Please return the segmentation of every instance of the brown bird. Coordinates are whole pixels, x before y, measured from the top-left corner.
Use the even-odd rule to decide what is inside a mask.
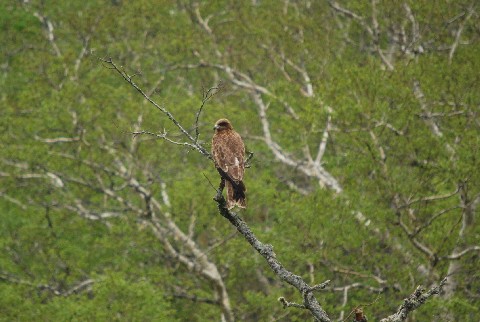
[[[243,181],[245,166],[244,156],[245,154],[245,147],[241,137],[238,133],[234,131],[230,121],[226,119],[219,119],[214,126],[215,132],[212,139],[212,153],[215,165],[222,178],[221,185],[221,190],[225,184],[227,194],[227,208],[230,209],[236,206],[242,208],[246,208],[246,188]]]

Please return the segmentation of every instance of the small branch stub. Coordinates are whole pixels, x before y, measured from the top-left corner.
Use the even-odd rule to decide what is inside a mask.
[[[288,307],[294,307],[303,309],[307,309],[306,308],[304,305],[292,302],[288,302],[284,297],[279,297],[278,300],[281,304],[282,303],[284,309],[286,309]]]
[[[320,284],[314,285],[314,286],[310,288],[309,292],[311,292],[324,289],[330,284],[330,280],[326,280],[326,281]]]

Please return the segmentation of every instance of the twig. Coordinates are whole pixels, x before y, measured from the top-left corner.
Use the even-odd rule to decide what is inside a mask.
[[[461,35],[465,26],[465,25],[469,19],[470,19],[474,12],[474,8],[473,4],[472,4],[466,16],[460,24],[457,31],[455,35],[455,39],[451,47],[449,54],[449,64],[451,64],[454,54],[459,44]]]
[[[294,303],[296,302],[288,302],[284,297],[280,297],[279,296],[278,301],[281,302],[284,308],[284,309],[288,307],[294,307],[304,309],[306,308],[305,305]]]
[[[428,221],[424,224],[415,228],[414,232],[411,234],[414,236],[418,235],[420,232],[427,228],[437,219],[444,214],[445,214],[452,210],[460,208],[460,206],[455,206],[445,209],[430,217]]]
[[[445,257],[446,258],[451,260],[455,260],[459,259],[468,253],[474,251],[480,251],[480,246],[470,246],[463,250],[463,251],[451,254]]]
[[[380,45],[379,34],[380,36],[379,26],[377,18],[377,12],[376,8],[377,2],[379,0],[371,0],[372,14],[373,33],[372,35],[373,39],[374,47],[382,61],[385,65],[390,71],[394,70],[394,67],[391,62],[387,59],[383,53],[381,47],[380,49]]]
[[[398,207],[399,209],[407,207],[409,207],[413,204],[420,202],[429,202],[434,201],[447,199],[458,194],[461,186],[459,186],[461,185],[457,186],[456,190],[450,193],[443,194],[439,195],[435,195],[424,197],[419,198],[407,201],[406,204],[402,205]]]
[[[152,136],[163,139],[169,142],[170,143],[177,145],[188,146],[194,149],[197,149],[194,145],[187,142],[180,142],[172,140],[167,137],[167,132],[159,133],[154,133],[149,131],[143,130],[139,130],[141,131],[136,131],[130,132],[133,136],[134,138],[140,135],[147,135]]]
[[[8,201],[15,204],[19,207],[24,210],[27,209],[27,206],[19,200],[10,196],[6,194],[2,191],[0,191],[0,197],[2,197]]]
[[[327,120],[324,132],[323,133],[322,138],[320,142],[317,155],[315,161],[315,163],[320,164],[326,149],[327,142],[329,137],[329,132],[331,128],[331,115],[332,109],[328,106],[328,111]]]
[[[0,270],[0,280],[3,280],[12,283],[26,285],[37,288],[40,290],[47,290],[56,296],[60,296],[67,297],[75,293],[75,294],[88,287],[92,284],[96,281],[92,279],[87,279],[77,284],[66,290],[62,290],[59,286],[55,286],[47,284],[43,284],[39,283],[39,284],[26,280],[19,278],[8,273]]]
[[[140,93],[143,97],[160,111],[168,117],[172,122],[187,138],[191,143],[183,143],[184,145],[188,145],[195,149],[203,155],[207,157],[212,160],[212,157],[208,151],[201,145],[197,142],[195,138],[191,136],[188,132],[174,117],[165,107],[161,106],[150,98],[133,80],[131,76],[124,70],[123,66],[117,66],[111,58],[102,59],[100,57],[99,60],[106,64],[107,64],[107,68],[115,70],[126,81]]]
[[[244,162],[245,168],[249,168],[251,167],[250,160],[253,158],[254,154],[253,152],[249,151],[246,152],[248,153],[247,157]]]
[[[325,282],[315,285],[311,287],[310,286],[309,292],[317,291],[320,290],[324,289],[329,285],[331,281],[330,280],[326,280]]]
[[[215,187],[211,181],[206,175],[205,173],[202,173],[209,183],[212,188],[217,192],[217,188]]]
[[[61,143],[76,142],[80,140],[80,137],[73,137],[71,138],[67,137],[49,138],[42,138],[36,135],[34,135],[34,139],[39,141],[42,142],[51,144],[52,143]]]
[[[444,278],[437,287],[435,286],[426,291],[420,286],[418,286],[414,293],[404,300],[404,303],[398,308],[397,312],[381,320],[380,322],[401,322],[406,320],[409,313],[415,310],[422,305],[432,296],[440,293],[443,287],[447,283],[447,278]]]
[[[199,126],[198,124],[200,115],[206,103],[223,88],[223,84],[221,82],[218,86],[209,88],[208,90],[203,92],[202,97],[202,103],[199,109],[196,114],[195,125],[195,140],[194,144],[198,142],[199,134]]]

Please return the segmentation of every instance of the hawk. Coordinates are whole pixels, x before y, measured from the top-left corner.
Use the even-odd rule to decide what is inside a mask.
[[[244,159],[245,151],[245,147],[241,137],[238,133],[234,131],[230,121],[226,119],[219,119],[215,124],[214,128],[215,132],[212,139],[212,153],[215,165],[222,178],[221,181],[221,190],[225,185],[227,193],[226,194],[227,208],[231,209],[235,206],[242,208],[246,208],[246,188],[243,182],[245,163]]]

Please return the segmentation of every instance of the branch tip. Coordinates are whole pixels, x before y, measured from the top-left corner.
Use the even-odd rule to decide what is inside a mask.
[[[294,307],[304,309],[306,309],[305,305],[300,304],[293,302],[289,302],[283,297],[279,297],[278,300],[281,304],[282,303],[284,309],[286,309],[288,307]]]

